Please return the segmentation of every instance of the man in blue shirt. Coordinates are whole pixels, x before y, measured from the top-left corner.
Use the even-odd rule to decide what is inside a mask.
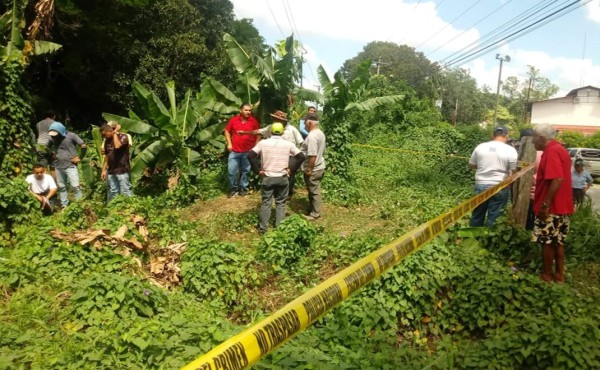
[[[580,204],[583,200],[584,195],[587,190],[591,187],[593,183],[593,179],[588,171],[584,170],[584,163],[582,159],[577,159],[574,163],[574,168],[572,171],[572,178],[573,198],[576,204]]]
[[[299,121],[299,130],[301,134],[303,139],[307,139],[306,138],[308,135],[308,131],[305,124],[306,116]],[[316,108],[313,106],[309,106],[308,109],[307,115],[311,115],[316,114]]]

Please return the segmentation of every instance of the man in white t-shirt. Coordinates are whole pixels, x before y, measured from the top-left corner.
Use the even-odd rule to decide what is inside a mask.
[[[518,157],[517,151],[511,146],[506,143],[508,139],[508,129],[503,126],[497,126],[493,132],[493,139],[488,142],[480,144],[474,150],[469,161],[469,168],[476,169],[475,180],[475,194],[478,194],[502,182],[516,169]],[[503,189],[499,192],[474,209],[470,222],[470,226],[484,226],[486,215],[487,213],[487,226],[491,227],[494,223],[497,217],[501,215],[504,207],[508,201],[509,191],[508,187]]]
[[[33,168],[33,174],[27,176],[26,181],[29,185],[29,192],[40,202],[43,213],[48,214],[52,212],[53,208],[49,200],[57,194],[57,187],[53,178],[49,175],[45,173],[45,167],[41,164],[36,164]]]

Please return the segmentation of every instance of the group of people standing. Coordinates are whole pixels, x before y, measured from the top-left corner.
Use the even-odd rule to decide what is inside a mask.
[[[585,192],[591,185],[593,180],[587,171],[583,171],[583,161],[576,160],[573,167],[568,152],[556,139],[556,131],[551,125],[541,124],[532,129],[532,141],[538,154],[536,162],[531,207],[533,226],[532,240],[541,246],[543,263],[541,279],[545,281],[564,282],[564,242],[569,230],[569,218],[574,212],[574,204],[581,201]],[[493,137],[491,141],[478,145],[473,152],[468,165],[475,170],[475,195],[490,187],[500,184],[517,169],[517,151],[508,144],[508,129],[502,125],[493,129]],[[507,204],[509,196],[509,188],[506,187],[474,209],[469,226],[492,226]]]
[[[36,143],[37,161],[33,168],[33,174],[27,176],[26,181],[29,185],[29,191],[39,202],[44,213],[51,213],[54,209],[52,199],[57,194],[63,208],[69,205],[68,187],[72,188],[74,200],[80,199],[82,195],[79,176],[78,165],[87,154],[87,144],[76,134],[67,130],[64,124],[55,120],[56,114],[52,111],[48,111],[45,118],[36,125],[38,134]],[[102,180],[107,181],[107,196],[108,202],[119,194],[131,196],[131,183],[129,178],[130,166],[129,153],[130,141],[128,135],[119,132],[120,126],[115,122],[110,122],[102,125],[100,131],[104,140],[102,146],[102,165],[101,176]],[[49,166],[51,175],[45,173]]]
[[[319,118],[314,107],[310,107],[307,114],[301,121],[301,130],[305,130],[305,135],[290,123],[285,112],[278,110],[270,114],[274,122],[261,129],[257,119],[252,116],[252,105],[242,104],[239,114],[229,120],[224,133],[229,152],[228,161],[228,174],[230,186],[229,197],[243,196],[248,193],[249,182],[248,177],[250,170],[261,177],[261,190],[262,198],[259,216],[259,230],[262,234],[267,231],[274,199],[276,207],[275,225],[278,226],[285,216],[285,204],[294,194],[296,172],[301,168],[308,193],[309,209],[304,217],[309,220],[319,219],[322,214],[321,181],[324,175],[325,167],[324,155],[326,143],[325,135],[320,129]]]

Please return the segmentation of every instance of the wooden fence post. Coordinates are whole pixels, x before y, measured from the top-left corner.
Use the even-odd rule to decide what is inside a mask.
[[[525,227],[526,225],[529,206],[532,182],[534,171],[530,171],[514,183],[512,188],[513,194],[512,202],[511,223]],[[536,159],[536,151],[532,141],[532,137],[528,136],[521,138],[519,154],[519,161],[522,161],[528,164],[534,163]]]

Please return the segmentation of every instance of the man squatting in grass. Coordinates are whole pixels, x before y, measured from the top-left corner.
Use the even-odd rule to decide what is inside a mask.
[[[545,124],[534,127],[533,142],[536,149],[544,151],[537,171],[534,200],[534,212],[536,216],[533,233],[533,241],[539,243],[542,248],[543,266],[541,280],[547,281],[564,282],[564,241],[569,231],[569,217],[574,211],[572,194],[571,161],[569,154],[563,146],[555,140],[556,130],[550,125]],[[555,265],[554,275],[552,270],[553,261]]]
[[[476,169],[475,180],[475,194],[479,194],[489,188],[499,184],[503,181],[516,169],[518,156],[516,150],[511,146],[507,144],[508,136],[508,129],[503,126],[498,126],[493,130],[493,140],[478,145],[473,152],[471,156],[468,164],[471,169]],[[509,197],[509,190],[508,186],[478,206],[474,209],[470,221],[470,226],[475,227],[484,226],[486,215],[487,212],[487,226],[491,227],[497,218],[501,215]]]
[[[305,118],[305,124],[309,134],[301,146],[301,150],[307,159],[302,164],[302,168],[304,172],[304,179],[308,193],[309,205],[309,213],[304,217],[308,220],[314,220],[320,218],[322,214],[321,182],[324,175],[325,167],[324,153],[326,146],[326,137],[319,127],[319,117],[315,114],[308,114]]]
[[[230,185],[229,198],[239,195],[243,196],[247,194],[249,185],[248,176],[251,168],[247,155],[249,150],[253,148],[256,143],[256,137],[252,135],[240,135],[238,131],[249,131],[258,130],[260,126],[258,120],[253,117],[251,113],[253,107],[249,104],[242,104],[240,107],[240,113],[230,119],[225,129],[224,134],[227,144],[227,148],[229,152],[228,161],[228,176]]]
[[[275,123],[281,123],[284,128],[283,134],[280,135],[282,139],[291,143],[295,146],[299,146],[303,141],[302,135],[300,133],[292,124],[290,124],[287,118],[287,114],[282,111],[278,110],[270,115]],[[288,200],[293,196],[294,192],[296,170],[299,168],[299,164],[295,165],[296,157],[290,154],[289,160],[290,162],[288,167],[291,171],[289,175],[289,187]],[[237,133],[241,135],[247,134],[254,135],[259,135],[265,139],[271,137],[272,129],[272,125],[269,125],[261,129],[249,131],[241,130]]]
[[[45,166],[39,163],[34,165],[33,170],[33,174],[31,174],[26,177],[26,181],[29,185],[29,191],[40,203],[42,212],[47,215],[53,212],[53,208],[50,202],[51,198],[55,196],[57,192],[57,187],[53,178],[49,175],[45,173]]]
[[[102,136],[105,140],[103,145],[104,161],[101,174],[101,179],[107,181],[107,201],[109,202],[116,196],[120,194],[127,196],[132,196],[130,177],[130,159],[129,152],[130,144],[128,136],[119,132],[120,126],[112,121],[101,126],[100,131]]]
[[[85,156],[87,150],[87,146],[79,136],[72,132],[68,132],[64,125],[59,122],[53,122],[49,128],[49,135],[51,139],[45,145],[53,148],[53,161],[52,165],[56,171],[57,184],[60,201],[64,208],[69,204],[67,189],[67,182],[74,191],[74,198],[79,200],[82,196],[77,165]],[[80,157],[77,152],[77,145],[81,148]]]
[[[276,209],[275,226],[279,226],[285,215],[285,205],[288,194],[289,180],[292,173],[295,173],[300,165],[304,160],[304,154],[292,143],[281,138],[285,131],[282,123],[276,122],[269,126],[272,136],[268,139],[259,141],[256,146],[249,151],[248,156],[253,171],[261,176],[262,182],[261,186],[262,192],[262,202],[259,214],[259,229],[260,233],[266,233],[271,214],[271,209],[273,197],[275,198]],[[292,167],[290,167],[290,157],[295,157]],[[258,165],[257,156],[261,156],[261,166]]]

